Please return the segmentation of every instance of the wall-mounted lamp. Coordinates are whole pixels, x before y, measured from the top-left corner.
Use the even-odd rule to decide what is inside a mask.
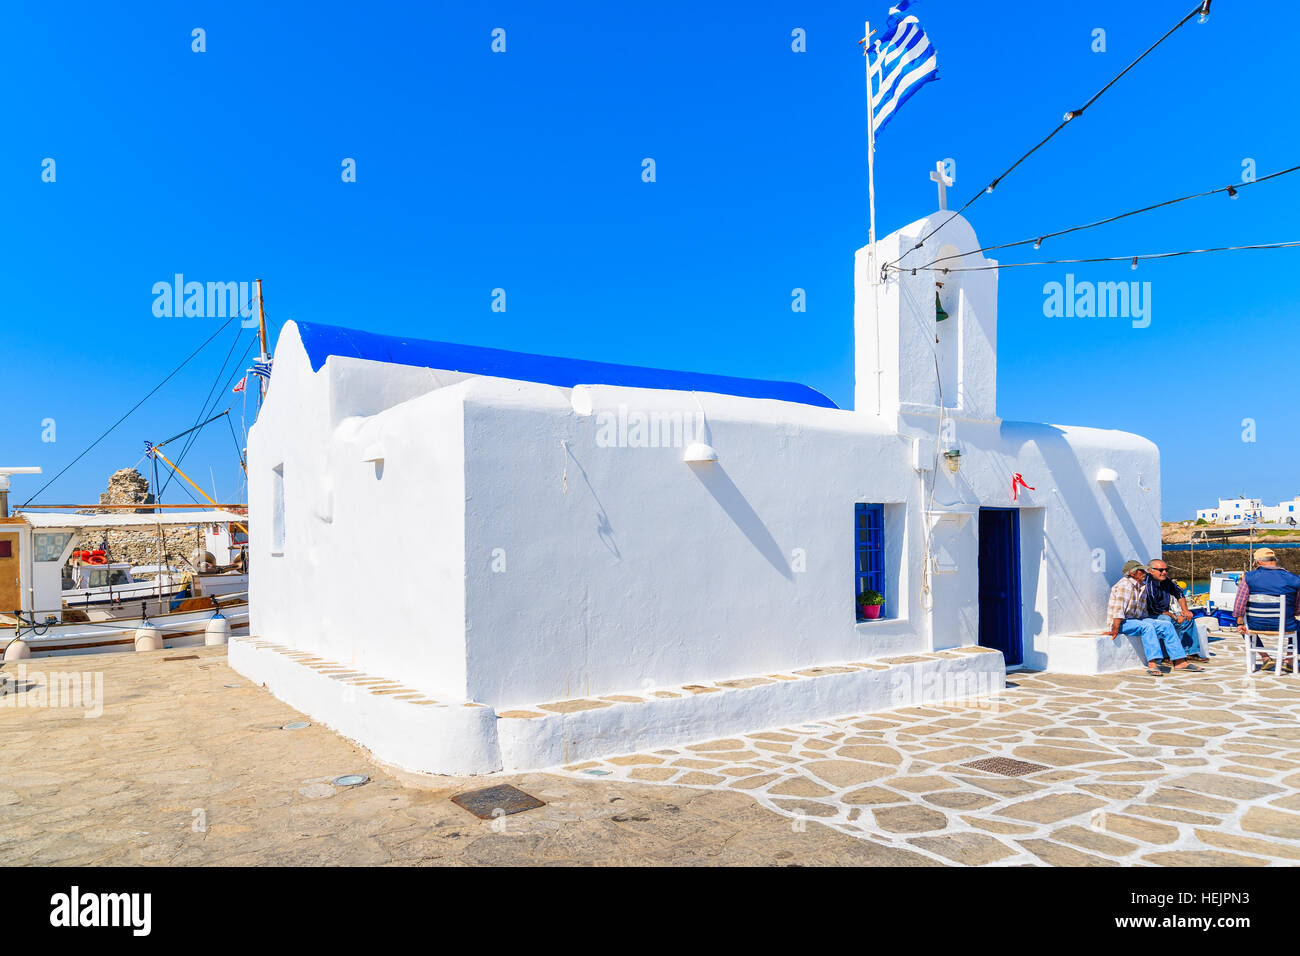
[[[943,452],[943,457],[948,470],[952,473],[956,473],[959,471],[961,462],[961,450],[953,448]]]
[[[688,445],[684,450],[683,461],[689,463],[716,463],[719,459],[716,451],[711,445],[701,442],[695,442]]]
[[[368,446],[365,450],[362,456],[362,460],[373,465],[375,479],[381,479],[383,475],[386,455],[382,444],[375,443]]]

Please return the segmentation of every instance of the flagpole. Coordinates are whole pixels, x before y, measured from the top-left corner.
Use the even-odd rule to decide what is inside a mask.
[[[872,281],[875,282],[874,267],[875,242],[876,236],[874,178],[874,116],[872,83],[873,73],[872,59],[869,54],[871,47],[871,32],[869,22],[864,22],[864,56],[866,60],[866,80],[868,103],[868,151],[870,220],[869,225],[869,261],[872,266]]]
[[[874,148],[873,64],[870,56],[872,31],[868,20],[864,25],[864,56],[866,60],[866,83],[868,104],[868,140],[869,210],[868,277],[872,286],[875,308],[874,323],[875,327],[876,363],[875,375],[876,383],[876,415],[882,414],[883,406],[882,384],[883,368],[881,360],[880,330],[879,282],[876,270],[876,237],[874,171]]]

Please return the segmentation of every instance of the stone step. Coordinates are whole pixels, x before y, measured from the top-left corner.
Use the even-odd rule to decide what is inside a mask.
[[[232,638],[228,651],[230,665],[300,711],[367,747],[379,759],[410,770],[444,774],[474,774],[545,769],[586,759],[705,740],[802,722],[921,705],[968,701],[1000,692],[1005,686],[1004,658],[998,651],[974,647],[822,665],[787,671],[503,708],[498,712],[483,702],[439,699],[384,676],[373,674],[253,636]]]
[[[538,769],[609,755],[684,744],[813,720],[981,697],[1000,692],[1005,686],[1005,664],[1000,652],[979,646],[832,664],[795,670],[515,707],[498,712],[497,736],[505,771]]]

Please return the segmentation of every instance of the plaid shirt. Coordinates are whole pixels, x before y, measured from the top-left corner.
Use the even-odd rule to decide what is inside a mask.
[[[1120,620],[1140,619],[1148,616],[1145,600],[1145,585],[1126,575],[1111,588],[1107,609],[1107,621]]]

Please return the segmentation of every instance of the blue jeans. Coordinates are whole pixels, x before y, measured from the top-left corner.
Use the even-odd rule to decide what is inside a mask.
[[[1208,640],[1207,633],[1214,620],[1207,617],[1194,618],[1190,620],[1173,622],[1184,649],[1189,653],[1193,653],[1208,658]]]
[[[1125,636],[1136,636],[1141,639],[1147,661],[1158,661],[1167,656],[1173,661],[1184,660],[1186,654],[1178,632],[1168,617],[1161,618],[1131,619],[1124,621],[1120,630]],[[1162,651],[1162,641],[1165,647]]]

